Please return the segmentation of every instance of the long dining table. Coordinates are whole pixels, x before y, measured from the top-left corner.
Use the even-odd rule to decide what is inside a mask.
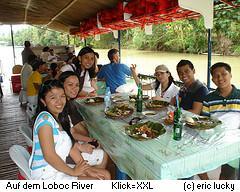
[[[174,179],[187,178],[191,176],[209,171],[240,157],[240,129],[235,129],[227,128],[224,122],[213,129],[205,130],[195,130],[183,125],[182,139],[179,141],[174,140],[173,137],[172,125],[164,125],[167,132],[154,139],[140,141],[128,136],[125,131],[126,126],[128,126],[128,123],[133,117],[140,116],[143,121],[150,120],[150,121],[163,123],[169,111],[173,111],[175,107],[171,106],[165,107],[160,110],[154,115],[147,116],[134,112],[130,117],[118,119],[112,119],[105,116],[104,109],[104,104],[88,105],[81,99],[76,99],[80,106],[78,111],[83,117],[88,127],[88,129],[92,137],[98,139],[101,145],[115,163],[119,169],[133,179],[149,180],[158,179]],[[183,115],[192,115],[192,114],[183,110]]]

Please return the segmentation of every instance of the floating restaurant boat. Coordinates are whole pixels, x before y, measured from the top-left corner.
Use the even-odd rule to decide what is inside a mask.
[[[25,24],[45,26],[52,29],[78,36],[85,39],[90,36],[97,36],[106,33],[113,33],[116,37],[120,37],[120,30],[123,30],[135,27],[139,27],[146,28],[151,25],[165,23],[187,18],[199,18],[202,14],[205,20],[205,25],[208,30],[210,40],[211,30],[213,23],[213,11],[214,5],[222,4],[229,8],[240,6],[233,1],[221,0],[207,0],[201,1],[197,0],[193,1],[185,0],[150,0],[152,1],[144,0],[120,1],[116,0],[97,0],[93,1],[85,0],[62,0],[49,2],[44,0],[40,1],[35,0],[23,2],[14,1],[10,3],[9,0],[1,0],[0,24]],[[4,96],[4,101],[8,98],[8,102],[0,103],[0,125],[1,129],[0,134],[0,143],[2,151],[0,158],[0,179],[15,179],[17,171],[16,167],[9,158],[8,151],[11,145],[16,144],[26,145],[18,130],[15,129],[22,124],[26,124],[25,112],[19,107],[17,97],[13,95]],[[209,58],[209,68],[211,63],[211,58]],[[209,43],[209,56],[211,48]],[[120,45],[120,38],[118,39]]]

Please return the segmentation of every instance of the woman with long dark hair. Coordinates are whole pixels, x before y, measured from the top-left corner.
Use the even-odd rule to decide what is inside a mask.
[[[87,160],[89,164],[97,166],[101,168],[105,168],[107,164],[108,158],[107,154],[101,149],[89,143],[94,143],[98,146],[98,142],[93,138],[88,137],[88,131],[82,117],[79,112],[80,107],[78,103],[74,100],[77,96],[79,92],[79,79],[77,74],[71,71],[65,71],[67,72],[63,72],[59,77],[59,80],[62,82],[67,100],[66,106],[64,111],[66,114],[62,116],[68,117],[70,123],[70,127],[67,125],[63,127],[65,127],[69,129],[72,136],[75,140],[79,141],[79,149],[82,153],[82,157],[83,156],[85,160]]]
[[[90,96],[96,96],[96,92],[97,88],[95,79],[96,77],[96,60],[95,53],[93,49],[89,47],[83,47],[79,52],[77,56],[72,62],[72,64],[69,64],[64,66],[60,69],[60,73],[63,72],[68,71],[72,71],[78,74],[80,83],[79,85],[80,89],[79,96],[85,97]]]
[[[89,166],[83,159],[79,152],[77,145],[74,144],[74,139],[71,137],[70,130],[65,130],[61,123],[59,119],[59,115],[63,110],[66,102],[66,98],[62,84],[56,80],[49,80],[44,83],[41,87],[39,91],[37,114],[38,114],[35,120],[33,132],[33,149],[29,164],[31,172],[31,178],[34,179],[78,179],[110,179],[110,175],[106,170],[93,167]],[[73,169],[66,164],[66,157],[70,154],[76,165]]]

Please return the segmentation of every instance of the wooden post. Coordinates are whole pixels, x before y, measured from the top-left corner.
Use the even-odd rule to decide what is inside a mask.
[[[119,61],[121,64],[121,32],[122,31],[118,30],[118,43],[119,57]]]
[[[15,57],[16,59],[15,50],[14,39],[13,34],[12,25],[10,25],[11,31],[11,38],[13,50],[14,66],[15,64],[16,66],[16,64]]]
[[[211,34],[211,29],[208,29],[208,59],[207,74],[207,87],[210,88],[211,84],[210,86],[211,82],[210,84],[211,80],[210,75],[210,70],[212,59],[212,49]]]

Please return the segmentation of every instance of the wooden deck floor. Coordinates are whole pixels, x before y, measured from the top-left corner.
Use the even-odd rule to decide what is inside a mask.
[[[15,144],[20,144],[18,145],[26,146],[25,141],[18,129],[21,124],[27,124],[26,119],[25,110],[21,108],[18,99],[18,95],[14,95],[8,90],[5,91],[3,87],[3,89],[4,95],[2,99],[2,103],[0,103],[0,180],[8,180],[17,179],[16,175],[18,170],[16,166],[10,158],[8,151],[11,146]]]

